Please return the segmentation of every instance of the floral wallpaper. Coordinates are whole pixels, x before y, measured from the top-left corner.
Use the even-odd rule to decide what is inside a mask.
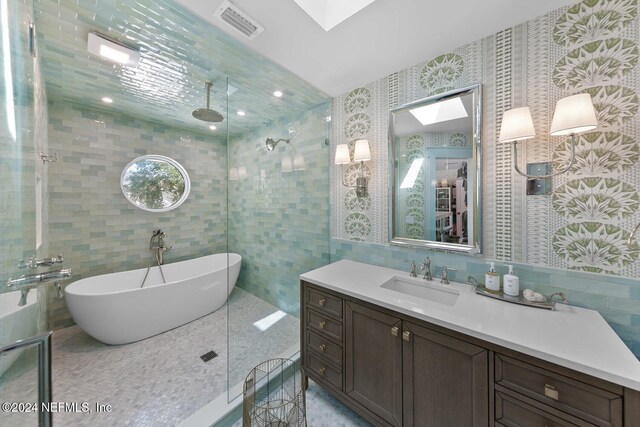
[[[484,257],[566,269],[637,277],[640,246],[637,242],[627,243],[631,231],[640,220],[640,179],[638,131],[638,42],[639,38],[638,0],[585,0],[426,61],[338,97],[334,105],[334,144],[351,143],[358,138],[367,137],[372,147],[372,160],[364,164],[371,181],[367,200],[356,199],[352,190],[341,185],[342,167],[347,181],[354,179],[359,165],[334,166],[333,238],[383,244],[388,242],[388,176],[387,129],[389,108],[439,93],[480,82],[483,86],[483,181]],[[569,172],[554,178],[552,195],[526,196],[526,179],[514,174],[513,165],[516,160],[522,169],[528,163],[552,161],[554,171],[564,168],[569,161],[570,137],[549,137],[549,128],[557,100],[584,91],[592,96],[600,126],[594,130],[576,137],[576,162]],[[524,105],[531,107],[537,136],[524,144],[518,159],[513,158],[510,144],[499,144],[497,139],[504,111]],[[408,148],[425,143],[419,134],[404,141]],[[425,204],[418,194],[407,195],[406,203]],[[449,145],[463,143],[457,139],[452,136]]]

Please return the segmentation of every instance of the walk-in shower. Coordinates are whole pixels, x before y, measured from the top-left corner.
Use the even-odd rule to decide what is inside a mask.
[[[202,280],[206,278],[185,263],[217,253],[227,268],[233,266],[232,249],[243,258],[236,285],[232,275],[224,273],[202,286],[217,284],[228,296],[225,308],[174,329],[134,343],[111,348],[88,336],[72,319],[65,300],[56,298],[55,287],[30,290],[25,306],[19,306],[21,293],[12,293],[8,307],[0,297],[0,330],[18,334],[0,334],[0,347],[53,329],[53,395],[58,402],[86,402],[112,405],[112,412],[52,414],[56,426],[138,424],[209,425],[226,412],[217,405],[237,398],[243,381],[254,366],[275,357],[293,357],[299,350],[299,274],[329,263],[329,158],[327,116],[331,115],[327,96],[283,68],[259,56],[170,0],[151,0],[141,6],[134,0],[106,0],[77,7],[76,1],[3,0],[9,3],[9,29],[11,50],[0,56],[0,62],[11,59],[11,75],[0,66],[0,88],[12,75],[15,103],[0,101],[0,119],[15,115],[14,126],[0,126],[1,168],[2,198],[9,201],[0,218],[6,244],[2,249],[0,283],[21,275],[20,259],[46,259],[63,252],[65,269],[73,270],[72,282],[109,277],[99,295],[114,299],[117,309],[143,315],[158,304],[149,294],[170,290],[176,268]],[[148,211],[127,200],[119,184],[123,167],[143,154],[171,157],[187,169],[192,189],[184,202],[174,210]],[[34,402],[35,354],[21,353],[0,378],[0,401]],[[105,65],[98,56],[76,54],[87,50],[87,34],[94,30],[141,47],[138,67]],[[184,288],[190,298],[159,296],[165,306],[163,319],[175,310],[190,313],[213,301]],[[151,252],[164,255],[163,274],[149,268],[149,235],[160,236],[159,228],[171,237],[172,251],[166,251],[167,243],[153,242]],[[163,202],[170,197],[175,170],[165,170],[158,188]],[[28,425],[27,414],[0,414],[0,425]],[[31,57],[27,41],[33,19],[39,54]],[[125,291],[125,282],[109,274],[137,272],[130,291]],[[44,164],[36,153],[59,153],[59,161]],[[139,318],[118,328],[126,334],[146,321]],[[156,170],[145,163],[135,167],[141,177]],[[126,28],[125,32],[106,26],[112,16]],[[40,266],[34,273],[44,274],[55,267]],[[95,307],[86,314],[92,322],[98,318]],[[274,97],[275,87],[292,96]],[[36,206],[38,194],[45,209],[40,214]],[[218,356],[204,360],[201,356],[213,352]],[[69,300],[78,295],[71,286]],[[16,318],[24,328],[13,327]],[[139,288],[148,269],[147,282]],[[222,121],[225,126],[209,126]]]

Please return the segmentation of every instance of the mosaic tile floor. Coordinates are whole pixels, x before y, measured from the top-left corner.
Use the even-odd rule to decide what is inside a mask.
[[[76,326],[53,332],[53,397],[55,402],[88,402],[94,413],[54,413],[54,425],[67,427],[82,426],[155,426],[174,426],[226,390],[227,384],[227,345],[226,341],[227,309],[223,307],[216,312],[183,326],[139,342],[120,346],[107,346],[93,339]],[[232,338],[231,355],[234,368],[230,375],[241,379],[260,361],[299,343],[299,320],[291,316],[284,317],[262,333],[253,326],[253,322],[275,312],[276,308],[236,287],[229,300]],[[33,389],[33,372],[28,371],[16,379],[0,386],[0,401],[13,401],[16,396],[23,396],[26,389]],[[21,414],[0,413],[0,425],[22,426],[32,419]],[[205,364],[199,357],[210,350],[216,351],[219,356]],[[95,413],[95,403],[112,405],[112,412]]]
[[[307,423],[309,427],[367,427],[372,425],[353,412],[333,397],[326,391],[315,383],[310,381],[306,396],[306,407]],[[242,427],[242,418],[232,425],[232,427]]]

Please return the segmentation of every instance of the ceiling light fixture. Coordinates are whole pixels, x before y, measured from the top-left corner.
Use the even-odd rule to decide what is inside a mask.
[[[102,102],[106,103],[107,104],[112,104],[114,102],[112,98],[108,97],[107,98],[106,96],[102,98]]]
[[[284,93],[281,91],[279,90],[277,90],[273,92],[273,96],[278,97],[276,98],[280,98],[283,97]]]
[[[238,110],[237,113],[237,115],[241,116],[245,116],[247,114],[244,111],[240,110]]]
[[[87,48],[89,53],[122,65],[133,67],[137,66],[140,58],[140,54],[138,51],[116,41],[99,34],[92,32],[88,33],[88,39]]]
[[[211,130],[216,130],[217,128],[216,126],[212,125],[210,125],[209,128]]]

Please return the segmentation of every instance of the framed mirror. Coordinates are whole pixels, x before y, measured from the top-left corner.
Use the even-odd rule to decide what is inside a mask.
[[[190,191],[190,179],[184,167],[174,160],[168,157],[157,155],[144,155],[129,162],[122,172],[120,182],[122,191],[127,200],[137,207],[146,211],[157,212],[165,212],[177,208],[187,199]]]
[[[482,171],[481,128],[482,119],[481,84],[440,94],[392,109],[389,114],[389,147],[391,190],[390,240],[391,244],[477,254],[481,252],[481,183]]]

